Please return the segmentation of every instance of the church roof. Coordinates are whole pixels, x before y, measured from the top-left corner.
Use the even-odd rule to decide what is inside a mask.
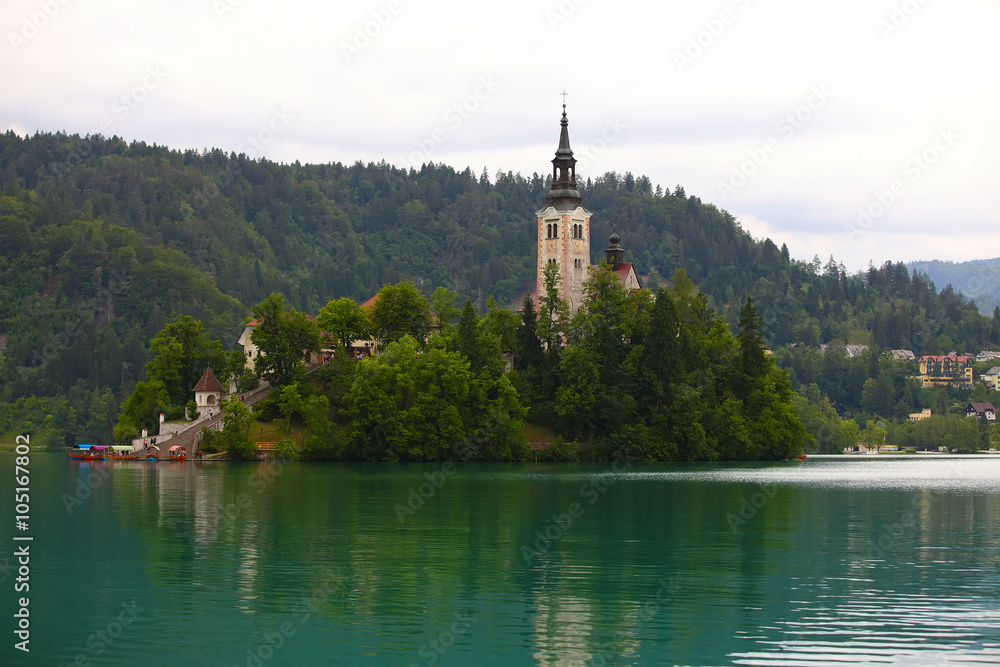
[[[635,271],[632,263],[621,263],[617,269],[616,273],[623,285],[625,285],[628,289],[633,290],[642,288],[641,282],[639,280],[638,275]],[[630,276],[634,277],[634,286],[629,287],[629,280]]]
[[[215,376],[210,368],[208,368],[205,373],[195,386],[193,391],[198,392],[205,391],[222,392],[223,388]]]

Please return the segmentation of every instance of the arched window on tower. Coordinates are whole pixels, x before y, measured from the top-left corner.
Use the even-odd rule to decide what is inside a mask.
[[[557,239],[559,235],[558,230],[558,223],[553,223],[553,237]]]

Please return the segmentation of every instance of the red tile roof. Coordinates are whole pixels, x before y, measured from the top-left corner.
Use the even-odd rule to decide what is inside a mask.
[[[632,267],[632,263],[621,263],[618,268],[617,273],[620,279],[624,282],[627,278]]]
[[[208,368],[205,373],[195,386],[193,391],[198,392],[205,391],[222,392],[223,388],[215,376],[210,368]]]

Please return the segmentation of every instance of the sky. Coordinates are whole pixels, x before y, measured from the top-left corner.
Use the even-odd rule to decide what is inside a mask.
[[[752,236],[787,244],[793,259],[835,258],[853,271],[886,261],[965,260],[1000,256],[1000,190],[996,185],[1000,128],[1000,0],[718,0],[707,2],[632,0],[362,0],[353,2],[302,0],[5,0],[0,10],[0,128],[19,132],[99,133],[184,149],[217,148],[288,163],[382,161],[408,167],[431,161],[486,172],[548,173],[558,137],[564,90],[578,177],[631,172],[672,190],[676,187],[732,213]]]

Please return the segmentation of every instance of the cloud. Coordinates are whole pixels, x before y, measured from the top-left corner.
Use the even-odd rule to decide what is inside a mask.
[[[21,132],[48,131],[93,132],[110,114],[116,134],[180,148],[218,147],[232,152],[278,108],[291,109],[296,120],[263,150],[266,156],[283,162],[388,161],[403,165],[439,127],[448,131],[427,157],[456,167],[546,174],[557,141],[562,89],[567,89],[572,143],[581,153],[599,139],[609,120],[619,119],[628,126],[600,151],[591,151],[581,177],[628,171],[670,188],[679,183],[691,194],[724,208],[803,259],[834,254],[854,269],[866,266],[869,259],[930,257],[966,259],[988,251],[976,234],[1000,227],[1000,203],[994,182],[995,155],[1000,151],[1000,52],[995,47],[1000,9],[978,0],[929,1],[901,19],[892,13],[898,2],[857,0],[821,4],[779,0],[722,0],[718,3],[634,0],[608,4],[581,0],[519,1],[389,0],[350,4],[300,0],[160,0],[150,3],[70,0],[19,50],[0,44],[0,125]],[[962,137],[931,169],[925,170],[863,236],[849,241],[843,230],[895,180],[904,179],[906,162],[933,143],[936,131],[950,126]],[[126,117],[115,116],[112,105],[136,86],[148,66],[161,66],[171,75]],[[493,76],[502,84],[459,124],[448,121],[447,112],[473,94],[480,78]],[[773,138],[779,144],[736,191],[726,196],[718,186]],[[10,0],[0,10],[0,32],[7,36],[38,10],[37,0]],[[815,86],[826,86],[833,95],[790,135],[780,123],[807,103]],[[674,61],[693,42],[702,52],[681,72]],[[356,46],[359,32],[369,40],[356,56],[346,58],[343,45]]]

